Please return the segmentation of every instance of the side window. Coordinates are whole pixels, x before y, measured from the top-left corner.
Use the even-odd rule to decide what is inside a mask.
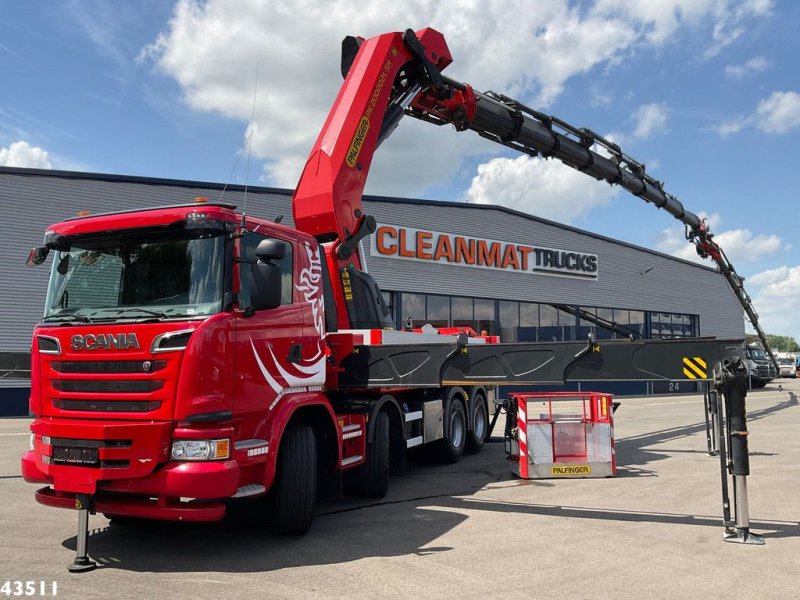
[[[259,243],[269,237],[255,233],[249,232],[240,239],[241,249],[241,255],[244,260],[240,265],[240,283],[239,306],[244,308],[250,305],[249,275],[250,265],[256,261],[255,251]],[[284,257],[279,261],[274,262],[280,266],[281,272],[281,304],[284,305],[293,303],[293,265],[292,244],[287,240],[283,240],[286,244],[286,251]]]

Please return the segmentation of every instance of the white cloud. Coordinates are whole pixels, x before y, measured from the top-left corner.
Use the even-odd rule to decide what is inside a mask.
[[[756,126],[765,132],[769,133],[782,134],[800,124],[800,94],[793,92],[774,92],[770,97],[760,102],[756,110]]]
[[[344,0],[298,0],[289,11],[282,3],[257,0],[239,0],[234,10],[223,0],[178,0],[167,28],[141,55],[179,83],[185,103],[196,111],[214,112],[246,123],[250,120],[256,69],[260,72],[256,111],[259,134],[253,141],[253,156],[263,161],[269,184],[293,187],[341,82],[339,71],[339,46],[344,33],[368,37],[406,24],[416,28],[430,26],[445,32],[455,61],[446,74],[458,79],[466,79],[478,89],[495,89],[536,107],[552,103],[563,91],[568,79],[597,67],[623,61],[637,45],[657,45],[675,36],[680,27],[708,27],[731,19],[750,3],[734,0],[677,0],[645,1],[599,0],[590,8],[557,0],[537,0],[535,11],[526,2],[488,3],[466,0],[446,2],[415,0],[405,3],[378,2],[361,6]],[[414,129],[405,123],[376,155],[369,192],[416,194],[456,172],[465,157],[486,151],[487,145],[468,133],[456,138],[442,135],[442,130],[425,125]]]
[[[17,141],[4,148],[0,148],[0,166],[51,169],[52,167],[46,151],[39,147],[32,146],[24,141]]]
[[[600,15],[621,15],[625,18],[641,24],[648,41],[655,45],[660,45],[668,41],[682,24],[697,25],[713,11],[715,0],[598,0],[595,5],[594,12]]]
[[[740,80],[752,75],[766,70],[769,65],[769,61],[764,56],[756,56],[739,65],[729,65],[725,67],[725,76],[731,78]]]
[[[515,159],[498,158],[478,166],[478,172],[466,194],[468,202],[484,204],[498,204],[533,215],[561,222],[570,222],[596,207],[606,205],[618,192],[618,188],[602,184],[591,178],[564,165],[560,161],[522,156]]]
[[[751,290],[753,297],[753,304],[759,315],[760,322],[765,331],[780,335],[789,335],[800,340],[800,266],[782,266],[775,269],[768,270],[749,277],[745,283]]]
[[[745,116],[740,116],[716,126],[715,130],[723,137],[740,131],[746,127],[753,126],[766,133],[773,134],[783,134],[800,125],[800,94],[792,91],[785,92],[777,91],[758,103],[756,110],[752,114]]]
[[[632,135],[636,138],[641,139],[645,139],[666,129],[668,111],[664,104],[653,103],[640,106],[634,114],[635,127]]]
[[[764,17],[770,14],[774,4],[772,0],[744,0],[730,3],[722,2],[717,4],[716,21],[713,28],[712,37],[712,43],[703,54],[706,59],[712,58],[720,54],[722,50],[741,37],[746,31],[743,24],[750,19]]]
[[[709,22],[712,24],[711,44],[704,53],[704,58],[710,58],[717,55],[725,48],[745,33],[745,26],[751,20],[769,15],[773,5],[772,0],[598,0],[593,10],[596,14],[609,16],[615,15],[640,25],[647,40],[655,46],[659,46],[671,41],[682,26],[697,28]]]
[[[737,133],[747,126],[751,124],[753,120],[752,117],[739,116],[729,121],[722,123],[714,128],[719,135],[723,137]]]

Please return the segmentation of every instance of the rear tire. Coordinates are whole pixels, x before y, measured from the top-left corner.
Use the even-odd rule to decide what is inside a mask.
[[[480,451],[484,444],[486,439],[489,425],[489,421],[487,401],[483,394],[475,394],[473,401],[472,429],[467,433],[466,444],[466,449],[471,452],[476,452]]]
[[[445,417],[445,422],[447,426],[447,436],[442,440],[441,453],[442,458],[445,462],[454,463],[458,461],[463,453],[466,441],[467,433],[467,424],[464,406],[460,398],[454,396],[448,404]]]
[[[359,469],[358,491],[360,495],[368,497],[381,498],[385,496],[388,490],[390,467],[390,426],[388,413],[382,411],[378,414],[374,423],[373,439],[371,444],[367,444],[367,452],[365,462]]]
[[[279,533],[293,535],[303,534],[307,532],[312,522],[315,504],[317,480],[317,463],[316,438],[312,427],[306,424],[294,423],[289,426],[284,435],[279,452],[275,486],[273,490],[274,502],[274,528]]]

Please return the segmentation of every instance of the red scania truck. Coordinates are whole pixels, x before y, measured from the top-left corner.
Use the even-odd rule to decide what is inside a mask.
[[[32,266],[53,259],[44,316],[33,332],[31,375],[32,448],[20,463],[25,481],[41,484],[36,501],[49,506],[79,509],[78,552],[71,571],[94,567],[86,552],[88,514],[98,511],[111,516],[210,522],[224,517],[226,499],[265,496],[279,532],[302,533],[310,527],[318,485],[341,489],[342,476],[350,471],[360,494],[379,497],[386,494],[391,466],[402,464],[407,448],[435,442],[447,460],[457,461],[465,448],[480,450],[490,430],[490,410],[497,385],[621,379],[684,379],[680,356],[698,356],[719,368],[719,381],[739,376],[734,364],[743,347],[739,340],[634,340],[603,343],[504,344],[470,330],[394,331],[381,291],[365,270],[359,242],[375,230],[375,219],[362,211],[361,197],[373,154],[404,114],[439,124],[450,123],[524,152],[554,157],[598,179],[618,184],[684,221],[699,252],[717,261],[749,315],[752,308],[737,276],[700,218],[689,212],[613,143],[491,92],[482,94],[440,75],[452,58],[441,34],[431,29],[344,40],[342,66],[345,81],[311,153],[293,197],[294,228],[247,215],[222,202],[197,202],[128,212],[82,216],[52,225],[27,260]],[[745,517],[737,513],[736,536],[752,540]],[[739,468],[737,485],[744,485],[746,472]]]

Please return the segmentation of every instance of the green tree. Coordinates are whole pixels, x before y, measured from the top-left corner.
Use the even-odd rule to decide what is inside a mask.
[[[800,346],[794,337],[770,334],[767,334],[766,337],[771,349],[774,351],[783,352],[800,352]]]

